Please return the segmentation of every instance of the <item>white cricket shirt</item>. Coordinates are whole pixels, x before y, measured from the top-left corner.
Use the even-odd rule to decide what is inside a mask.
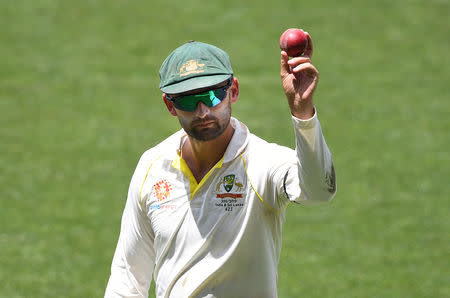
[[[156,297],[216,297],[220,298],[257,297],[277,297],[277,269],[281,248],[281,235],[285,211],[289,202],[311,203],[331,200],[336,190],[333,160],[323,137],[317,115],[308,120],[293,119],[296,142],[296,150],[267,142],[250,133],[245,125],[234,118],[230,119],[235,131],[223,157],[198,184],[194,178],[186,163],[180,156],[180,145],[186,134],[182,129],[143,154],[132,178],[122,219],[120,236],[112,264],[111,273],[104,297],[148,297],[148,290],[153,276],[156,286]]]

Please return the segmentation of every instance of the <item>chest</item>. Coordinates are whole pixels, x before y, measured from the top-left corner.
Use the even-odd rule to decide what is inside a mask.
[[[202,241],[209,237],[222,237],[221,234],[227,234],[231,228],[242,224],[250,206],[251,195],[249,195],[251,186],[248,180],[243,162],[238,159],[236,161],[223,165],[219,168],[214,169],[210,174],[205,176],[196,188],[192,187],[190,178],[182,172],[172,168],[148,176],[143,189],[148,220],[150,221],[155,237],[155,245],[163,247],[178,238],[187,239],[191,242]]]

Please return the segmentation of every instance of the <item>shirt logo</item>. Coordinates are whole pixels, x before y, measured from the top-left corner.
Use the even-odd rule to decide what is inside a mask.
[[[244,186],[243,183],[238,180],[234,174],[230,174],[223,177],[219,182],[216,187],[216,194],[217,192],[216,198],[242,198],[243,196],[242,194]],[[222,186],[225,190],[226,192],[225,193],[221,193]],[[231,192],[234,188],[234,192],[232,194]]]
[[[172,189],[172,185],[165,180],[166,179],[160,179],[154,186],[154,191],[157,201],[162,201],[166,199],[170,196]]]
[[[183,77],[193,73],[201,73],[205,71],[204,68],[205,63],[200,63],[195,60],[191,59],[184,63],[179,70],[179,76]]]
[[[234,174],[229,174],[220,179],[216,186],[216,196],[215,207],[223,207],[225,211],[232,211],[235,209],[242,209],[245,203],[245,200],[243,200],[244,190],[244,185],[245,183],[241,181],[239,177]]]
[[[235,175],[231,174],[232,175],[228,175],[223,178],[224,187],[227,192],[230,192],[234,185],[235,177]]]

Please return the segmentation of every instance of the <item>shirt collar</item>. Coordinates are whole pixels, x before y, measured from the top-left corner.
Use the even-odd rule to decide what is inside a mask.
[[[224,154],[223,159],[223,163],[229,162],[233,160],[243,152],[248,143],[249,131],[246,125],[241,122],[232,116],[230,119],[230,123],[235,130],[233,135]],[[180,157],[180,149],[185,137],[187,136],[186,132],[182,129],[175,134],[176,135],[175,139],[177,140],[176,145],[175,151],[173,151],[172,161],[178,160]]]
[[[224,163],[231,161],[241,154],[244,150],[248,143],[249,131],[245,124],[244,124],[235,118],[231,116],[230,123],[235,130],[231,140],[225,152],[224,157]]]

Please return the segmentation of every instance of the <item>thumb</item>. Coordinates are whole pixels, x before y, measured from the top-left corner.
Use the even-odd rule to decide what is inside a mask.
[[[289,58],[286,52],[285,51],[281,51],[281,67],[280,74],[282,79],[284,78],[291,73],[291,71],[290,67],[288,63]]]

